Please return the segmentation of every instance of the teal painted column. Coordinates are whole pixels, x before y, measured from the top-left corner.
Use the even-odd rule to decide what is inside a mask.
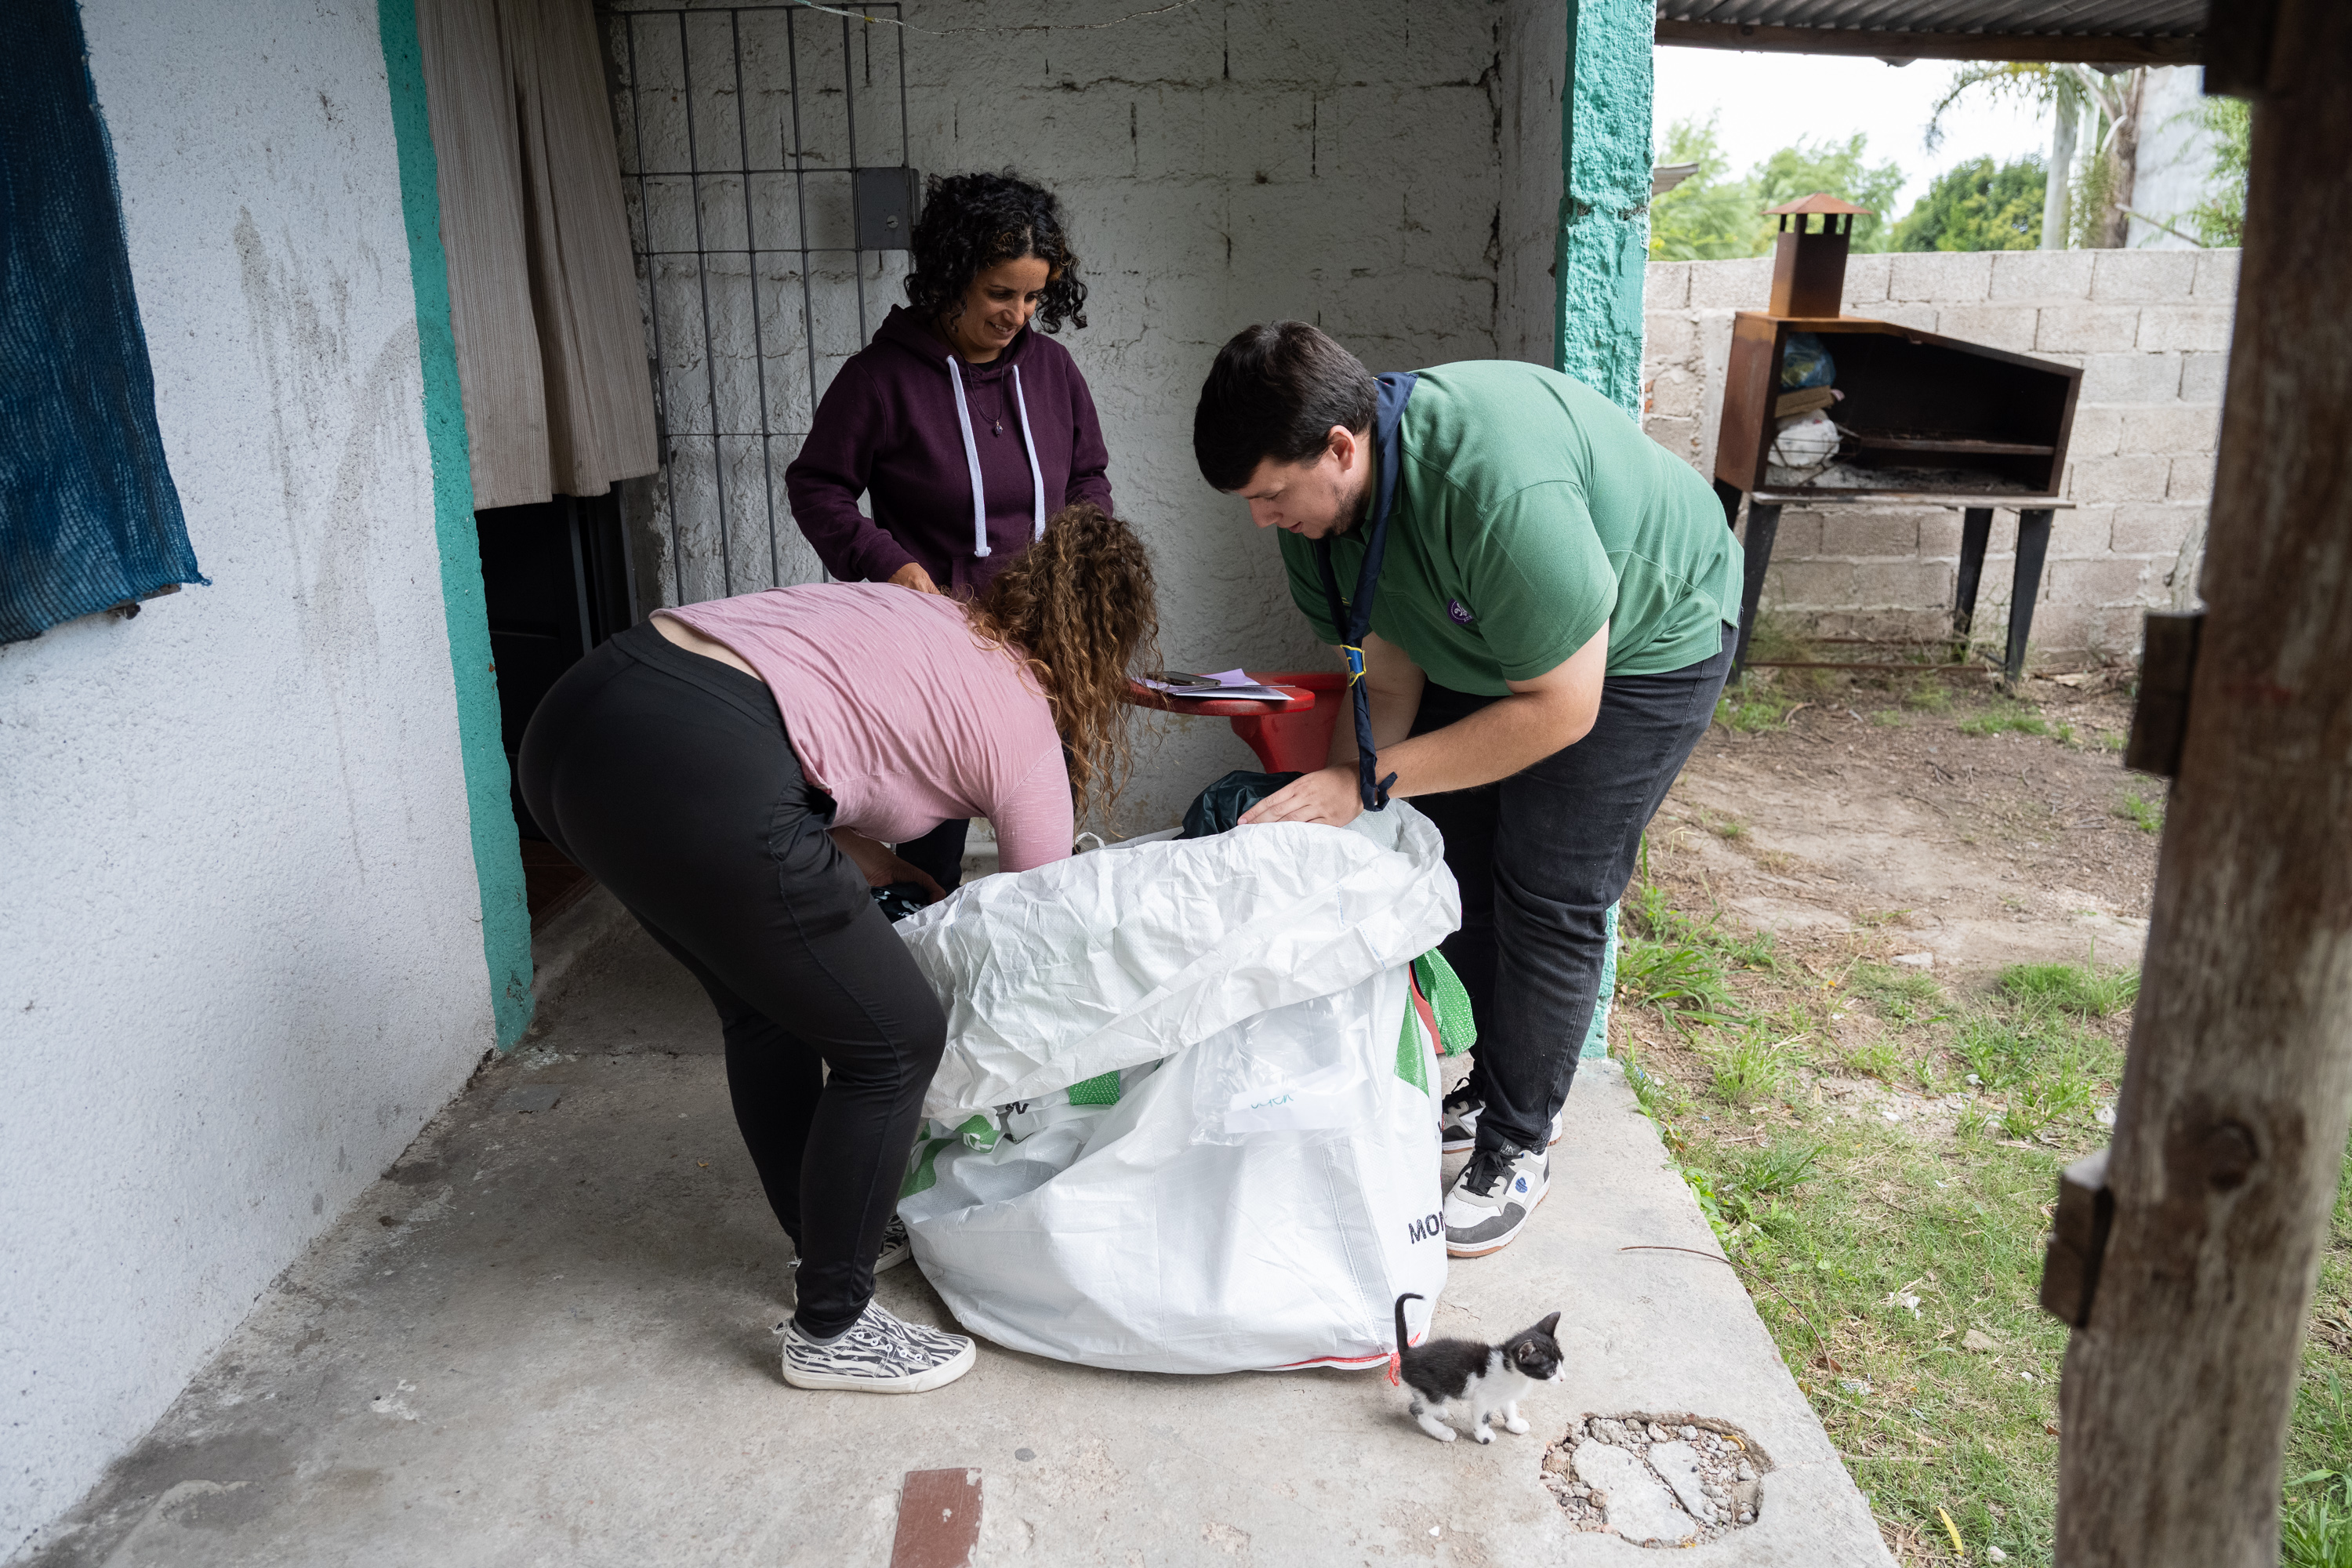
[[[519,1040],[532,1016],[530,931],[491,652],[440,223],[436,161],[430,135],[424,73],[413,0],[379,0],[379,25],[396,138],[402,195],[423,370],[424,421],[433,467],[435,519],[473,852],[479,888],[482,939],[491,989],[497,1046],[504,1050]]]
[[[1569,55],[1562,108],[1563,195],[1558,225],[1555,273],[1559,286],[1555,334],[1555,366],[1604,394],[1638,420],[1641,413],[1643,297],[1653,155],[1652,120],[1654,0],[1567,0]],[[1607,1028],[1617,968],[1619,909],[1612,905],[1607,918],[1609,950],[1592,1024],[1580,1053],[1586,1059],[1607,1056]]]
[[[1555,338],[1557,365],[1640,416],[1643,300],[1651,194],[1654,0],[1568,0],[1569,89],[1562,105],[1563,192],[1556,253],[1559,301]]]

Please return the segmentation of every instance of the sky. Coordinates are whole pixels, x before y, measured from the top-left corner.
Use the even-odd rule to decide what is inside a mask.
[[[1980,89],[1946,115],[1944,142],[1932,156],[1920,142],[1931,106],[1949,84],[1954,62],[1924,59],[1898,68],[1870,58],[1741,52],[1698,47],[1660,47],[1655,52],[1654,121],[1661,141],[1672,121],[1717,115],[1719,138],[1735,176],[1799,138],[1843,140],[1858,131],[1866,134],[1869,162],[1895,161],[1906,177],[1895,218],[1924,195],[1934,174],[1975,156],[1990,155],[1998,163],[2048,148],[2049,124],[2032,107],[1991,101]]]

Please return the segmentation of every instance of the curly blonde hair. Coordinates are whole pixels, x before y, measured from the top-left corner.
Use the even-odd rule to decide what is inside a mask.
[[[1129,698],[1130,676],[1157,663],[1157,619],[1154,578],[1149,552],[1129,525],[1090,503],[1076,503],[1052,517],[1045,534],[964,607],[970,626],[983,645],[1007,647],[1034,673],[1050,703],[1064,749],[1078,820],[1108,823],[1135,766]]]

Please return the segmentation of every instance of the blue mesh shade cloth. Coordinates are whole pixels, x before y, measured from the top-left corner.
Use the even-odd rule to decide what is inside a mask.
[[[135,300],[109,143],[85,58],[86,47],[75,0],[25,0],[11,7],[10,61],[0,79],[0,643],[30,639],[54,625],[188,583],[203,584],[163,450],[148,353]]]

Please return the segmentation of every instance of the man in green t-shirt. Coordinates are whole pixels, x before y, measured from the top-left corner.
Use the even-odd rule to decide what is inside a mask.
[[[1643,832],[1709,721],[1730,663],[1741,589],[1742,553],[1706,479],[1644,436],[1627,414],[1568,375],[1516,362],[1472,362],[1375,379],[1355,357],[1311,325],[1286,321],[1248,328],[1223,346],[1203,386],[1193,426],[1196,459],[1210,484],[1246,499],[1257,527],[1276,527],[1295,602],[1321,637],[1360,664],[1362,703],[1344,696],[1328,763],[1264,799],[1243,821],[1347,823],[1367,805],[1408,796],[1439,826],[1463,898],[1463,924],[1442,949],[1471,994],[1478,1033],[1473,1073],[1444,1104],[1444,1147],[1475,1151],[1444,1203],[1449,1253],[1481,1257],[1510,1242],[1548,1189],[1549,1148],[1593,1013],[1606,949],[1605,917],[1632,876]]]

